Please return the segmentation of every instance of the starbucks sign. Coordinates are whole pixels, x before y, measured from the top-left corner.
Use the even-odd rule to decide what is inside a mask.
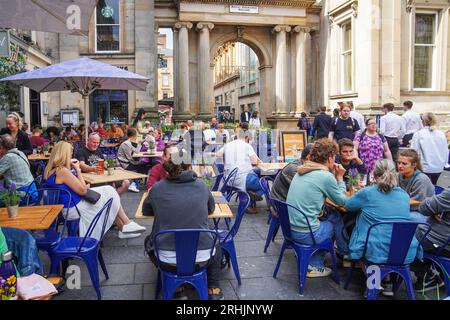
[[[113,8],[109,6],[106,6],[102,8],[101,13],[103,17],[107,18],[111,18],[113,16],[114,12]]]

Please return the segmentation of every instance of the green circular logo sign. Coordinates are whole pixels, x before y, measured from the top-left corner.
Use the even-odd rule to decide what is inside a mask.
[[[113,8],[109,6],[104,6],[106,7],[102,8],[101,12],[102,16],[104,16],[106,18],[111,18],[113,16],[114,12]]]

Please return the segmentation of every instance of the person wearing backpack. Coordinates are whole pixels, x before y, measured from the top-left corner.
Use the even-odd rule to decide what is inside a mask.
[[[359,154],[359,157],[363,162],[365,166],[368,173],[371,173],[373,170],[377,161],[384,158],[392,160],[392,155],[389,148],[386,138],[377,131],[377,124],[375,118],[368,118],[366,121],[366,130],[361,133],[357,134],[354,140],[355,151]]]
[[[340,107],[341,113],[340,111],[340,116],[334,119],[331,126],[328,138],[332,141],[333,140],[338,141],[344,138],[351,139],[349,140],[354,140],[356,132],[360,130],[358,122],[354,119],[349,116],[351,111],[350,106],[346,103],[342,103]]]
[[[305,112],[302,112],[297,124],[297,128],[300,130],[305,130],[306,132],[307,137],[309,136],[311,127],[311,123],[310,120]]]

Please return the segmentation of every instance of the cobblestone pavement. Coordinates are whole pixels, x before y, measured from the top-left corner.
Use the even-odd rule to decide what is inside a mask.
[[[267,213],[264,202],[259,202],[257,215],[245,215],[241,224],[236,241],[236,247],[242,280],[242,286],[238,285],[232,269],[224,268],[221,274],[221,286],[226,300],[357,300],[362,299],[364,279],[360,271],[355,271],[352,282],[348,290],[342,289],[347,269],[340,269],[341,285],[336,284],[331,277],[307,279],[303,297],[298,294],[297,274],[295,257],[291,251],[286,253],[276,279],[272,276],[282,243],[281,229],[274,242],[270,245],[266,254],[262,253],[268,229],[267,220]],[[152,217],[136,221],[141,224],[146,226],[147,230],[141,237],[127,240],[117,238],[117,230],[110,230],[105,238],[102,251],[110,278],[106,281],[100,269],[101,290],[103,299],[123,300],[153,300],[156,284],[156,269],[144,254],[144,239],[150,232],[153,221]],[[67,290],[54,299],[69,300],[96,300],[96,295],[84,264],[74,260],[70,263],[81,265],[81,289],[75,290]],[[133,218],[143,192],[138,194],[129,192],[122,196],[122,203],[130,218]],[[437,291],[426,293],[426,297],[416,293],[416,299],[437,299]],[[392,299],[406,299],[406,293],[403,285]],[[42,252],[41,257],[47,272],[49,268],[49,258]],[[188,296],[193,299],[197,298],[195,293],[188,290]],[[440,293],[441,299],[446,295],[442,287]],[[237,205],[233,203],[232,210],[236,213]],[[388,299],[383,296],[379,299]]]

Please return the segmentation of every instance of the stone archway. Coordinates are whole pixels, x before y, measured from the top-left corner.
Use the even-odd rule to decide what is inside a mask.
[[[211,33],[211,41],[210,54],[211,60],[211,74],[214,69],[214,56],[222,45],[229,42],[239,42],[245,44],[253,50],[259,60],[260,82],[259,80],[260,103],[259,110],[261,115],[264,116],[271,114],[273,103],[274,92],[270,89],[273,89],[273,85],[271,85],[272,73],[272,57],[270,49],[271,43],[266,41],[266,46],[260,41],[249,28],[245,28],[240,26],[234,27],[235,31],[228,31],[229,27],[224,27],[218,26],[217,34]]]

